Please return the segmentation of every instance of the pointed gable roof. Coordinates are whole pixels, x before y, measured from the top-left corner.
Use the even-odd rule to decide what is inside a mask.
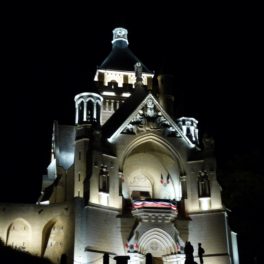
[[[128,31],[124,28],[119,27],[121,28],[115,28],[113,31],[112,50],[105,60],[102,63],[98,68],[98,69],[107,70],[130,71],[134,72],[134,65],[138,62],[142,63],[143,72],[152,74],[152,73],[134,54],[129,48],[128,45],[128,37],[127,39]]]
[[[134,65],[138,62],[142,63],[144,73],[152,73],[134,54],[128,47],[121,47],[115,46],[117,47],[113,47],[112,51],[110,53],[100,66],[97,68],[102,69],[114,70],[127,71],[134,71]]]
[[[108,121],[103,128],[108,133],[105,134],[110,141],[114,140],[118,135],[123,134],[137,134],[138,132],[145,131],[153,129],[158,129],[165,128],[167,136],[173,135],[177,137],[183,138],[189,146],[193,147],[194,145],[183,133],[179,127],[160,105],[153,95],[151,93],[147,94],[143,94],[140,88],[141,92],[135,93],[129,98],[130,100],[123,104],[119,109]]]

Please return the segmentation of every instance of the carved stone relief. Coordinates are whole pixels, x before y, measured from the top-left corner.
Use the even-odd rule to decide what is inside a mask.
[[[179,137],[178,133],[172,126],[168,121],[157,108],[154,103],[154,102],[150,97],[147,101],[145,106],[140,110],[138,112],[136,115],[122,132],[124,134],[136,134],[148,131],[157,130],[162,130],[164,135],[167,136],[175,136]]]

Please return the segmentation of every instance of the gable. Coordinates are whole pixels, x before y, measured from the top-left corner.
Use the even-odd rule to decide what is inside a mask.
[[[145,98],[133,112],[117,130],[113,133],[109,139],[112,142],[118,135],[123,134],[130,134],[135,135],[149,131],[153,132],[156,131],[161,131],[164,136],[172,137],[183,138],[188,145],[192,147],[195,145],[183,134],[181,130],[178,126],[173,120],[164,110],[157,101],[152,94],[148,94]]]

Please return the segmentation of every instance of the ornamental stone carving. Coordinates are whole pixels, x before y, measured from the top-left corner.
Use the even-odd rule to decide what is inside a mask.
[[[124,134],[136,134],[148,131],[159,130],[161,130],[165,136],[175,136],[179,137],[179,136],[178,132],[174,129],[170,123],[156,107],[152,99],[150,97],[147,101],[145,106],[140,110],[138,112],[135,116],[127,126],[122,132]]]

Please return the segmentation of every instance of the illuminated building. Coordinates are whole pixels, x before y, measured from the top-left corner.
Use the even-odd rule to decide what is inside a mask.
[[[158,75],[158,90],[154,91],[152,83],[154,75],[132,52],[128,46],[127,29],[117,27],[113,32],[112,51],[95,73],[94,87],[87,87],[88,92],[84,92],[75,96],[75,125],[61,125],[54,121],[51,155],[51,162],[43,179],[41,195],[36,205],[1,204],[0,213],[0,237],[6,243],[41,256],[46,256],[56,263],[60,263],[61,256],[66,256],[68,263],[102,263],[103,252],[115,255],[130,255],[130,263],[144,263],[146,254],[151,253],[157,263],[162,259],[163,263],[184,263],[184,247],[186,241],[191,241],[194,247],[194,256],[197,261],[198,242],[201,242],[206,252],[204,257],[205,263],[217,264],[238,263],[236,240],[236,234],[231,231],[228,224],[226,210],[221,201],[221,188],[216,177],[216,163],[213,153],[214,143],[211,138],[203,138],[202,143],[199,142],[198,121],[190,117],[180,117],[173,111],[174,99],[169,75]]]

